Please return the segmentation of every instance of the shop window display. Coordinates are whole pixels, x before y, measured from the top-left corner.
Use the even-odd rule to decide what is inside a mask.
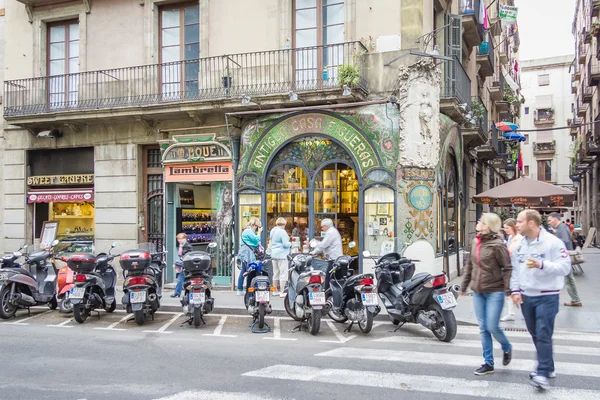
[[[78,238],[86,238],[93,237],[94,233],[94,221],[95,211],[93,202],[69,203],[61,203],[55,202],[50,204],[50,219],[60,221],[57,238],[60,240],[75,240]]]
[[[369,251],[373,254],[379,256],[394,251],[394,217],[395,213],[394,204],[394,190],[386,187],[371,187],[365,191],[365,212],[364,249]]]

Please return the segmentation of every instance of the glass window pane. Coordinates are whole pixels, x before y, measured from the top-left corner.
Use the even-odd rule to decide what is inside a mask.
[[[365,191],[364,244],[364,249],[369,251],[376,256],[381,256],[394,250],[394,242],[390,235],[396,236],[394,230],[394,221],[390,216],[394,216],[394,201],[393,203],[394,194],[393,190],[389,188],[371,188]]]
[[[74,58],[79,57],[79,42],[77,41],[73,41],[69,43],[69,58]]]
[[[79,40],[79,27],[77,23],[73,24],[70,24],[69,27],[69,40],[72,41]]]
[[[267,190],[296,190],[308,188],[308,181],[303,169],[293,165],[283,165],[270,172],[267,182]]]
[[[344,1],[345,0],[322,0],[322,2],[323,6],[339,4],[343,5]]]
[[[334,26],[327,27],[323,29],[323,44],[329,44],[344,43],[344,25],[336,25]]]
[[[316,7],[316,0],[296,0],[296,9],[315,7]]]
[[[191,60],[198,59],[200,56],[200,47],[199,43],[195,43],[193,44],[186,44],[185,47],[185,52],[184,59],[187,60]]]
[[[200,6],[196,5],[194,6],[186,7],[184,11],[184,22],[187,26],[187,24],[191,24],[198,23],[199,21],[199,7]]]
[[[180,81],[180,66],[178,65],[168,65],[162,67],[162,82],[167,83],[181,82]]]
[[[48,81],[49,88],[48,88],[50,93],[60,93],[65,91],[65,78],[61,76],[61,77],[50,78]]]
[[[323,25],[342,24],[344,23],[344,8],[343,3],[339,5],[335,5],[331,6],[323,7]]]
[[[199,75],[199,63],[197,62],[189,62],[185,64],[185,76],[186,80],[197,80]]]
[[[59,43],[54,43],[50,44],[50,58],[51,60],[60,59],[64,59],[65,57],[65,43],[63,42],[57,42]]]
[[[296,11],[296,29],[312,28],[317,26],[316,9],[308,9],[306,10],[302,10]]]
[[[50,61],[50,75],[60,75],[65,73],[65,60],[56,60],[54,61]]]
[[[69,73],[78,73],[79,71],[79,58],[73,58],[69,59]]]
[[[180,25],[180,10],[178,9],[172,9],[168,10],[163,10],[162,13],[162,28],[179,27]]]
[[[165,63],[169,62],[180,61],[180,46],[174,46],[170,47],[163,47],[162,52],[162,62]]]
[[[65,26],[59,26],[51,26],[50,29],[50,42],[64,42],[65,40]]]
[[[161,45],[164,47],[165,46],[179,45],[180,43],[180,28],[176,27],[176,28],[163,29],[162,32],[162,41]]]
[[[184,39],[185,43],[192,43],[199,42],[200,33],[199,32],[199,24],[192,24],[194,25],[189,25],[185,26],[184,35]]]
[[[304,47],[317,46],[317,29],[309,29],[307,30],[296,31],[296,41],[295,45],[297,48]]]
[[[185,90],[188,95],[194,95],[197,93],[198,89],[198,81],[196,80],[194,81],[186,81],[185,86]]]
[[[323,66],[339,66],[344,65],[344,46],[330,46],[332,47],[327,47],[323,49]]]

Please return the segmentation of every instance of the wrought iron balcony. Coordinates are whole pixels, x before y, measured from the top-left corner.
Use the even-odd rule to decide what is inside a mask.
[[[594,90],[593,87],[592,87],[587,86],[583,88],[583,96],[582,100],[584,104],[585,103],[591,104],[591,103],[593,99]]]
[[[359,41],[340,44],[236,54],[165,63],[33,78],[10,80],[5,82],[4,116],[9,120],[24,116],[65,112],[147,106],[210,100],[240,99],[244,95],[251,96],[286,95],[292,90],[297,93],[339,89],[340,98],[342,94],[341,85],[346,84],[357,92],[368,93],[362,54],[367,50]]]
[[[476,96],[471,99],[471,110],[469,114],[469,119],[465,122],[465,127],[461,129],[463,140],[463,144],[468,148],[474,148],[478,146],[482,146],[488,144],[489,140],[488,135],[488,111],[480,97]]]
[[[453,118],[458,122],[463,122],[463,115],[457,111],[457,105],[462,104],[471,105],[471,81],[464,68],[458,58],[454,56],[454,61],[444,63],[444,77],[442,84],[440,95],[440,110]]]
[[[599,84],[600,82],[600,62],[597,58],[593,57],[591,57],[589,62],[588,63],[588,86],[595,86]]]
[[[471,47],[480,45],[482,43],[484,36],[484,32],[482,24],[483,21],[479,21],[479,17],[481,15],[481,2],[479,1],[461,0],[460,8],[460,12],[462,16],[463,38],[466,44]]]
[[[534,142],[533,145],[533,154],[536,155],[550,155],[555,153],[555,150],[556,142],[554,141],[550,142],[544,142],[538,143]]]
[[[480,66],[479,72],[484,78],[494,75],[494,54],[493,43],[485,41],[477,47],[477,56],[476,60],[478,65]]]

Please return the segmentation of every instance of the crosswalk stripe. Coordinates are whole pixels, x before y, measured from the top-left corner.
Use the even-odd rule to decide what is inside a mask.
[[[540,399],[540,395],[530,385],[498,382],[486,380],[470,380],[459,378],[453,378],[395,373],[341,369],[334,369],[289,365],[275,365],[245,373],[243,376],[271,379],[314,382],[394,389],[409,391],[494,398],[527,400],[532,399]],[[600,391],[554,387],[543,395],[544,399],[579,400],[597,400],[600,396]]]
[[[422,352],[385,350],[379,349],[353,348],[343,347],[332,350],[316,354],[318,356],[370,360],[425,364],[445,365],[458,366],[462,367],[466,366],[475,367],[480,365],[483,361],[480,356],[461,355],[454,354],[450,357],[446,356],[442,357],[438,354]],[[573,375],[593,377],[600,377],[600,370],[593,364],[561,362],[555,362],[556,371],[562,375]],[[536,364],[533,360],[518,360],[513,359],[510,365],[504,368],[525,371],[534,371]]]
[[[468,348],[477,348],[481,349],[481,344],[480,340],[454,339],[450,344],[441,342],[435,338],[412,337],[406,336],[394,336],[377,339],[373,339],[373,342],[378,342],[423,345],[432,346],[439,346],[448,348],[454,346]],[[559,345],[553,345],[553,352],[557,354],[577,354],[589,356],[600,356],[600,348],[592,347],[586,347]],[[536,350],[533,343],[519,343],[511,342],[514,351],[526,351],[535,352]],[[494,347],[501,350],[501,345],[494,340]]]
[[[215,391],[206,391],[203,390],[199,391],[188,391],[175,394],[166,397],[162,397],[155,400],[196,400],[200,399],[205,400],[274,400],[274,398],[250,393]]]

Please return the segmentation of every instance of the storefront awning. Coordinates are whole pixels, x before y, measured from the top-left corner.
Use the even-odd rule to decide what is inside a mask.
[[[62,202],[88,202],[93,201],[93,188],[77,188],[75,189],[42,189],[38,190],[34,189],[29,190],[27,194],[27,203],[39,203]]]

